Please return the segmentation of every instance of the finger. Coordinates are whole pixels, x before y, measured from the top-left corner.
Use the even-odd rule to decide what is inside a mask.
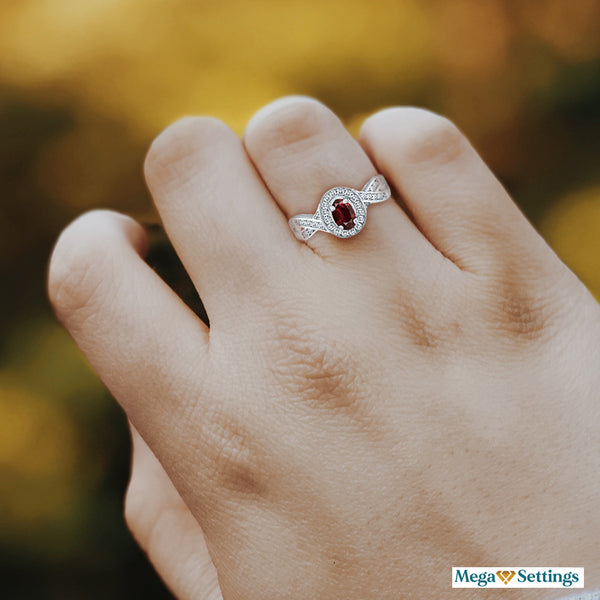
[[[130,218],[108,211],[94,211],[84,215],[69,225],[57,241],[50,263],[48,279],[48,293],[56,314],[71,334],[105,384],[124,408],[138,429],[155,441],[156,446],[169,451],[177,461],[177,450],[173,448],[172,437],[185,431],[181,416],[201,394],[192,393],[191,378],[207,367],[208,329],[142,259],[147,242],[144,230]],[[208,372],[201,380],[209,382]]]
[[[132,422],[159,459],[182,497],[200,523],[214,557],[213,546],[221,552],[221,564],[227,563],[231,537],[240,520],[240,506],[260,502],[270,483],[268,466],[274,457],[264,440],[265,419],[273,417],[262,410],[254,397],[247,401],[252,380],[232,375],[227,346],[220,338],[211,340],[209,352],[208,329],[139,256],[144,251],[145,233],[139,225],[127,217],[107,211],[95,211],[79,218],[60,235],[51,259],[49,274],[49,295],[56,312],[105,384],[124,408]]]
[[[131,475],[125,502],[125,515],[128,526],[139,545],[146,554],[161,578],[179,600],[221,600],[222,596],[219,588],[216,571],[209,554],[201,528],[181,498],[159,462],[135,429],[131,427],[133,454]]]
[[[413,108],[390,108],[369,117],[363,125],[360,136],[361,143],[381,172],[386,175],[401,194],[408,209],[421,230],[439,250],[460,266],[468,270],[485,271],[512,256],[521,263],[529,256],[539,256],[540,249],[545,246],[504,189],[460,131],[449,120],[424,110]]]
[[[244,135],[244,142],[248,152],[266,184],[288,218],[300,213],[314,213],[324,192],[335,186],[344,186],[359,189],[377,172],[358,142],[354,140],[334,113],[314,99],[302,97],[288,97],[276,101],[262,109],[250,120]],[[421,251],[426,253],[428,244],[397,204],[391,201],[369,206],[366,226],[355,238],[340,240],[331,235],[318,232],[306,242],[321,253],[332,256],[351,255],[353,259],[357,256],[357,248],[367,252],[386,247],[399,257],[403,256],[403,250],[411,247],[411,255]]]
[[[227,321],[243,302],[253,302],[253,293],[274,285],[290,271],[298,256],[284,216],[273,201],[249,160],[239,138],[224,123],[212,118],[185,118],[171,126],[154,141],[146,158],[145,171],[147,182],[168,234],[183,263],[194,282],[212,318]]]

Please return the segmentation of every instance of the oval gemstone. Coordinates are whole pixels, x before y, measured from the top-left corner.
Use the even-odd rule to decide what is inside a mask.
[[[332,216],[336,225],[341,226],[346,230],[354,228],[355,224],[354,220],[356,216],[355,212],[351,204],[341,199],[334,200],[333,207]]]

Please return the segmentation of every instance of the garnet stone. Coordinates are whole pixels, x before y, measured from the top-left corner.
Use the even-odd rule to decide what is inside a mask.
[[[356,216],[355,212],[351,204],[341,199],[336,199],[333,204],[332,216],[337,226],[342,226],[346,231],[354,228],[355,224],[354,220]]]

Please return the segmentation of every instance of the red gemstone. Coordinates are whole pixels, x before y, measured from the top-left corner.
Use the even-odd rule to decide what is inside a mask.
[[[334,209],[332,212],[332,216],[337,226],[342,226],[345,230],[349,230],[355,227],[354,219],[356,216],[355,212],[351,204],[343,201],[343,199],[338,199],[333,202]]]

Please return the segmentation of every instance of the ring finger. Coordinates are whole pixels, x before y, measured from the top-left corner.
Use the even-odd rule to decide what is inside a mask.
[[[300,213],[314,213],[321,197],[328,189],[337,186],[345,186],[360,190],[367,181],[376,174],[375,168],[362,148],[349,133],[335,114],[321,103],[311,98],[293,96],[283,98],[264,107],[252,118],[245,131],[244,140],[247,151],[270,191],[288,218]],[[402,210],[395,202],[390,201],[370,207],[365,230],[355,237],[341,240],[318,231],[307,243],[320,255],[329,258],[344,256],[350,245],[361,250],[368,250],[371,255],[375,248],[391,248],[397,257],[408,256],[402,249],[411,248],[411,256],[416,248],[434,250]],[[357,254],[354,249],[351,254],[355,261]]]

